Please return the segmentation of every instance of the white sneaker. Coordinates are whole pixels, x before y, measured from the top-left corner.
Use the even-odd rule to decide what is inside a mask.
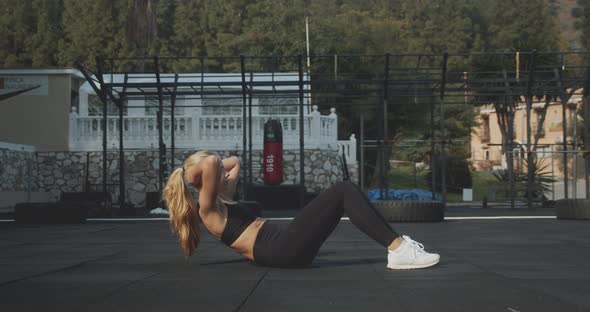
[[[430,267],[436,264],[440,261],[440,257],[438,254],[425,252],[423,245],[411,239],[409,236],[403,235],[401,245],[396,250],[388,252],[388,261],[387,268],[392,269],[414,269]]]

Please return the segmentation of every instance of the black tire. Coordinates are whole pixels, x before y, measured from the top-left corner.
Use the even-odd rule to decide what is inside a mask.
[[[389,222],[437,222],[444,221],[444,206],[442,202],[434,201],[409,201],[387,200],[373,202],[376,208],[384,217]]]
[[[590,200],[582,199],[561,199],[556,201],[555,205],[556,209],[556,215],[557,219],[572,219],[577,220],[586,219],[590,219]]]
[[[64,202],[48,202],[44,203],[19,203],[15,205],[15,221],[19,224],[71,224],[84,223],[86,222],[87,212],[86,207],[74,203]]]
[[[65,192],[61,194],[60,201],[66,206],[76,205],[87,211],[87,217],[93,218],[102,217],[111,217],[112,213],[112,203],[110,194],[106,194],[102,192]]]

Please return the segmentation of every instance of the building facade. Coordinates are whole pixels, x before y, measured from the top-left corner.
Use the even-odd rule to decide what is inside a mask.
[[[541,125],[542,114],[546,99],[534,99],[530,117],[531,131],[531,144],[535,143],[535,135],[539,135],[538,144],[535,151],[538,159],[543,162],[555,177],[563,177],[563,111],[564,107],[561,102],[551,101],[547,108],[544,121]],[[498,121],[499,116],[494,109],[493,105],[487,105],[480,108],[480,112],[477,118],[478,126],[473,129],[471,137],[471,161],[474,168],[479,171],[507,168],[506,153],[502,151],[502,134]],[[514,146],[512,152],[514,156],[516,170],[523,168],[527,150],[527,112],[526,105],[523,101],[517,105],[514,112],[513,133]],[[577,90],[565,106],[566,115],[568,151],[574,149],[570,146],[575,144],[574,140],[575,132],[575,124],[580,121],[578,113],[582,108],[582,90]],[[573,162],[573,155],[569,161]],[[571,169],[572,163],[568,163]],[[578,146],[584,143],[579,142]]]
[[[69,69],[0,69],[0,94],[7,93],[33,87],[37,88],[4,100],[0,102],[0,141],[15,144],[22,144],[34,146],[37,150],[50,151],[67,151],[69,147],[69,114],[71,107],[78,105],[79,91],[80,87],[85,81],[83,77],[77,70]]]

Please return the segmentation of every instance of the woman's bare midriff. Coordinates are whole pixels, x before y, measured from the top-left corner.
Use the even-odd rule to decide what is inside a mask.
[[[260,229],[266,220],[262,218],[256,218],[241,234],[231,245],[230,247],[246,258],[253,261],[254,259],[253,251],[256,238]],[[207,229],[216,239],[221,240],[221,236],[223,232],[227,222],[226,216],[228,215],[227,210],[228,209],[225,205],[217,206],[213,212],[207,215],[200,214],[201,220]]]
[[[260,229],[266,220],[262,218],[258,218],[252,222],[236,240],[236,241],[232,243],[230,247],[246,258],[253,261],[254,259],[253,251],[256,238]]]

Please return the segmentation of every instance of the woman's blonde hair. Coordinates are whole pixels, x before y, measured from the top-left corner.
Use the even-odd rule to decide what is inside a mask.
[[[168,208],[169,214],[169,220],[172,230],[177,234],[186,257],[190,257],[198,245],[200,240],[200,229],[199,225],[200,219],[197,210],[197,205],[189,189],[189,187],[184,177],[184,170],[196,165],[202,160],[208,156],[216,154],[208,151],[200,151],[191,155],[184,163],[183,167],[175,169],[170,176],[163,191],[162,196]]]

